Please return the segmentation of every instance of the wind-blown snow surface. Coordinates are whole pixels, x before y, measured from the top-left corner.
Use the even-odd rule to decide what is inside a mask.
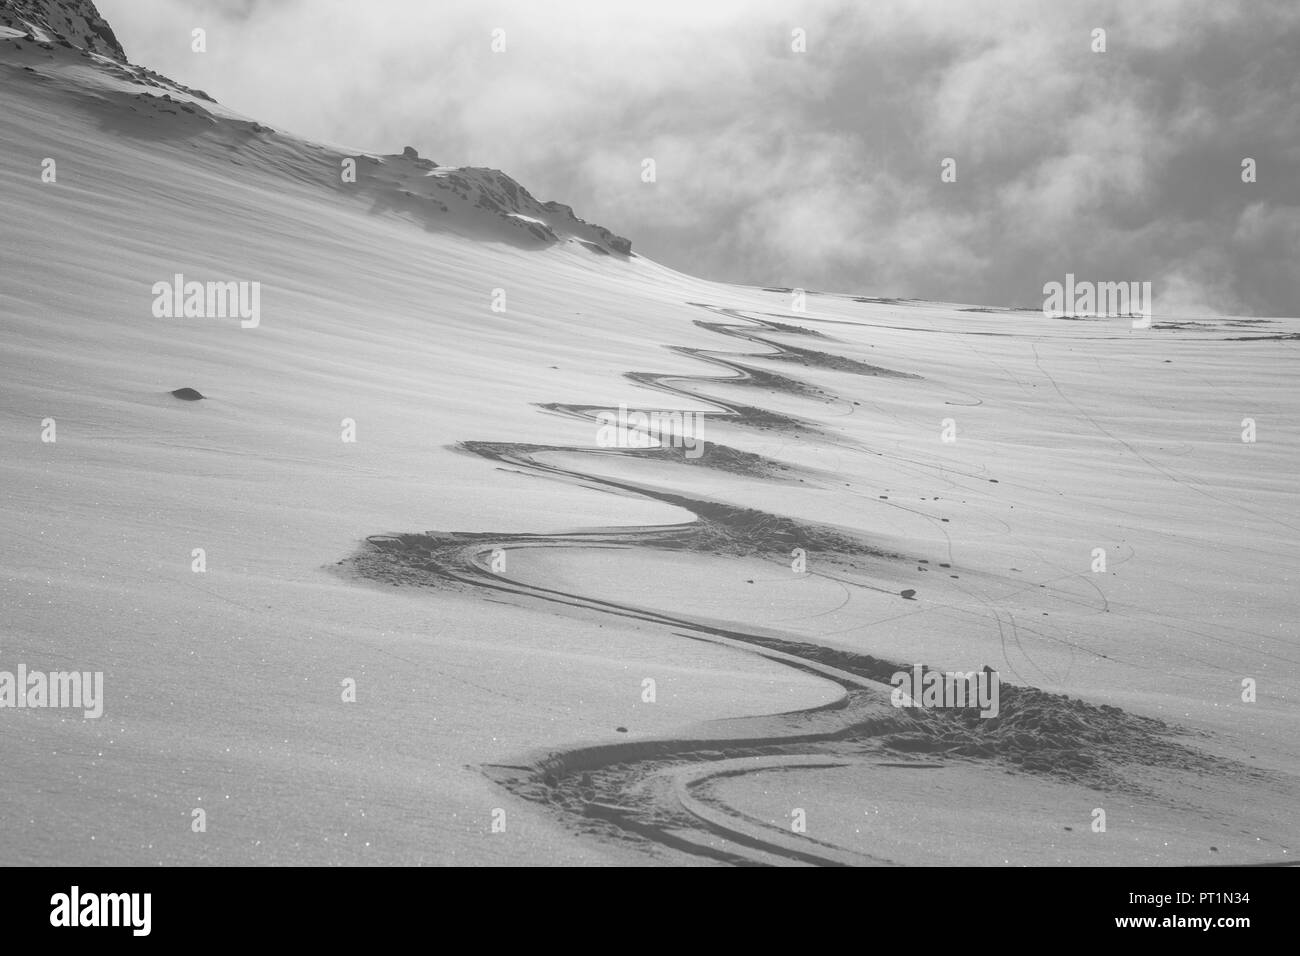
[[[738,288],[685,277],[604,242],[555,206],[553,237],[530,234],[523,207],[502,213],[474,201],[441,220],[429,206],[445,169],[395,155],[359,162],[356,184],[340,181],[340,156],[232,116],[196,95],[79,50],[0,40],[0,668],[104,671],[101,719],[77,711],[0,709],[0,863],[634,863],[745,858],[762,862],[1242,862],[1287,860],[1294,851],[1298,700],[1295,322],[1048,320],[1034,313],[812,294],[805,314],[782,291]],[[1030,754],[1054,731],[1026,726],[1016,757],[908,744],[885,686],[853,672],[849,656],[813,664],[799,645],[972,671],[1131,713],[1192,756],[1108,756],[1109,775],[1035,765]],[[592,453],[598,427],[583,411],[619,405],[709,411],[700,461]],[[369,535],[482,531],[509,587],[421,578],[386,560]],[[549,534],[681,524],[728,505],[783,518],[765,540],[697,541],[684,548]],[[153,284],[187,279],[261,282],[256,329],[234,318],[155,318]],[[771,742],[805,730],[837,734],[846,713],[898,739],[853,751],[778,753]],[[607,821],[636,807],[683,835],[678,843]],[[546,753],[588,753],[566,759],[589,809],[574,813]],[[764,741],[689,752],[691,740]],[[809,573],[795,573],[788,552],[803,545]],[[41,181],[42,159],[57,160],[57,183]],[[1258,442],[1241,441],[1243,418],[1257,421]],[[1258,700],[1242,702],[1242,679],[1257,681]],[[1092,832],[1095,808],[1107,810],[1107,832]],[[342,682],[356,681],[356,703],[343,702]]]

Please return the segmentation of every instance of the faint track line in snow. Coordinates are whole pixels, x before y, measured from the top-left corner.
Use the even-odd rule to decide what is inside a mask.
[[[1035,363],[1047,378],[1061,398],[1098,431],[1123,447],[1149,467],[1176,484],[1219,503],[1294,531],[1300,532],[1300,527],[1292,525],[1273,516],[1261,513],[1238,502],[1213,494],[1202,487],[1193,479],[1185,477],[1181,478],[1145,455],[1126,440],[1114,434],[1096,421],[1092,416],[1066,395],[1054,378],[1041,364],[1036,347],[1034,347]]]

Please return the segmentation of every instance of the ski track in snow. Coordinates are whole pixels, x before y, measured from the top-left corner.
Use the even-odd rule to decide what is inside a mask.
[[[603,548],[706,552],[780,560],[797,546],[820,555],[819,569],[808,573],[841,583],[847,605],[855,588],[897,594],[869,582],[859,561],[914,561],[844,532],[543,461],[548,453],[692,462],[655,434],[658,448],[618,449],[465,441],[460,448],[508,468],[618,494],[639,496],[684,508],[696,516],[693,522],[658,526],[598,529],[553,534],[427,533],[372,536],[348,565],[363,577],[406,585],[463,587],[525,603],[534,601],[667,627],[677,637],[723,644],[838,683],[844,692],[833,704],[783,714],[729,720],[727,737],[665,739],[540,752],[511,763],[484,766],[484,772],[517,795],[555,808],[579,830],[737,865],[885,865],[902,862],[794,834],[728,806],[708,789],[718,778],[779,771],[798,773],[826,767],[857,767],[866,775],[876,766],[939,768],[948,760],[1010,767],[1102,789],[1141,792],[1123,773],[1125,763],[1259,777],[1250,767],[1204,754],[1174,739],[1178,731],[1156,720],[1089,705],[1028,686],[1005,651],[1009,640],[1029,660],[1019,635],[1024,626],[973,589],[965,590],[984,607],[1002,635],[1003,662],[1024,687],[1003,686],[1003,717],[987,725],[972,711],[898,709],[889,704],[889,674],[911,669],[907,664],[837,651],[767,628],[727,626],[627,603],[519,581],[493,566],[493,556],[523,549]],[[853,406],[827,390],[751,365],[755,358],[912,382],[922,377],[772,340],[771,333],[826,338],[821,332],[773,320],[820,321],[805,315],[752,315],[740,309],[688,303],[745,324],[696,322],[702,328],[770,349],[766,354],[742,354],[678,347],[671,350],[731,372],[726,377],[627,372],[625,376],[640,385],[716,409],[705,414],[743,427],[842,442],[810,421],[710,394],[708,386],[737,386]],[[789,466],[712,443],[695,463],[767,480],[789,480]],[[596,422],[608,406],[553,403],[538,406],[549,412]],[[1023,730],[1044,725],[1065,733],[1057,741],[1028,740]],[[1086,575],[1102,610],[1109,609],[1105,594]],[[1061,581],[1079,577],[1063,568]]]

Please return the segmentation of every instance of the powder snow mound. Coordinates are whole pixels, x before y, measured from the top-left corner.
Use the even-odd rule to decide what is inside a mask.
[[[0,0],[0,24],[29,35],[41,42],[65,42],[75,47],[106,56],[122,63],[127,63],[127,56],[109,24],[100,14],[92,0]]]

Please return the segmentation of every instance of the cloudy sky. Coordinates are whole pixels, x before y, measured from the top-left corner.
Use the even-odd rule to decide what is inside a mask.
[[[1073,272],[1079,279],[1152,281],[1158,311],[1300,315],[1300,5],[1293,0],[823,0],[509,0],[96,0],[131,57],[272,126],[346,147],[392,153],[409,144],[443,164],[501,167],[540,198],[570,203],[579,215],[632,239],[635,250],[683,271],[726,281],[1038,308],[1044,284]],[[193,28],[207,30],[207,53],[190,51]],[[655,159],[657,182],[642,183],[642,159]],[[940,182],[943,159],[955,159],[956,182]],[[1255,159],[1257,182],[1242,182],[1242,160]],[[505,52],[492,52],[492,30],[505,30]],[[795,29],[806,31],[806,53],[791,49]],[[1105,53],[1093,51],[1096,28],[1105,29]]]

